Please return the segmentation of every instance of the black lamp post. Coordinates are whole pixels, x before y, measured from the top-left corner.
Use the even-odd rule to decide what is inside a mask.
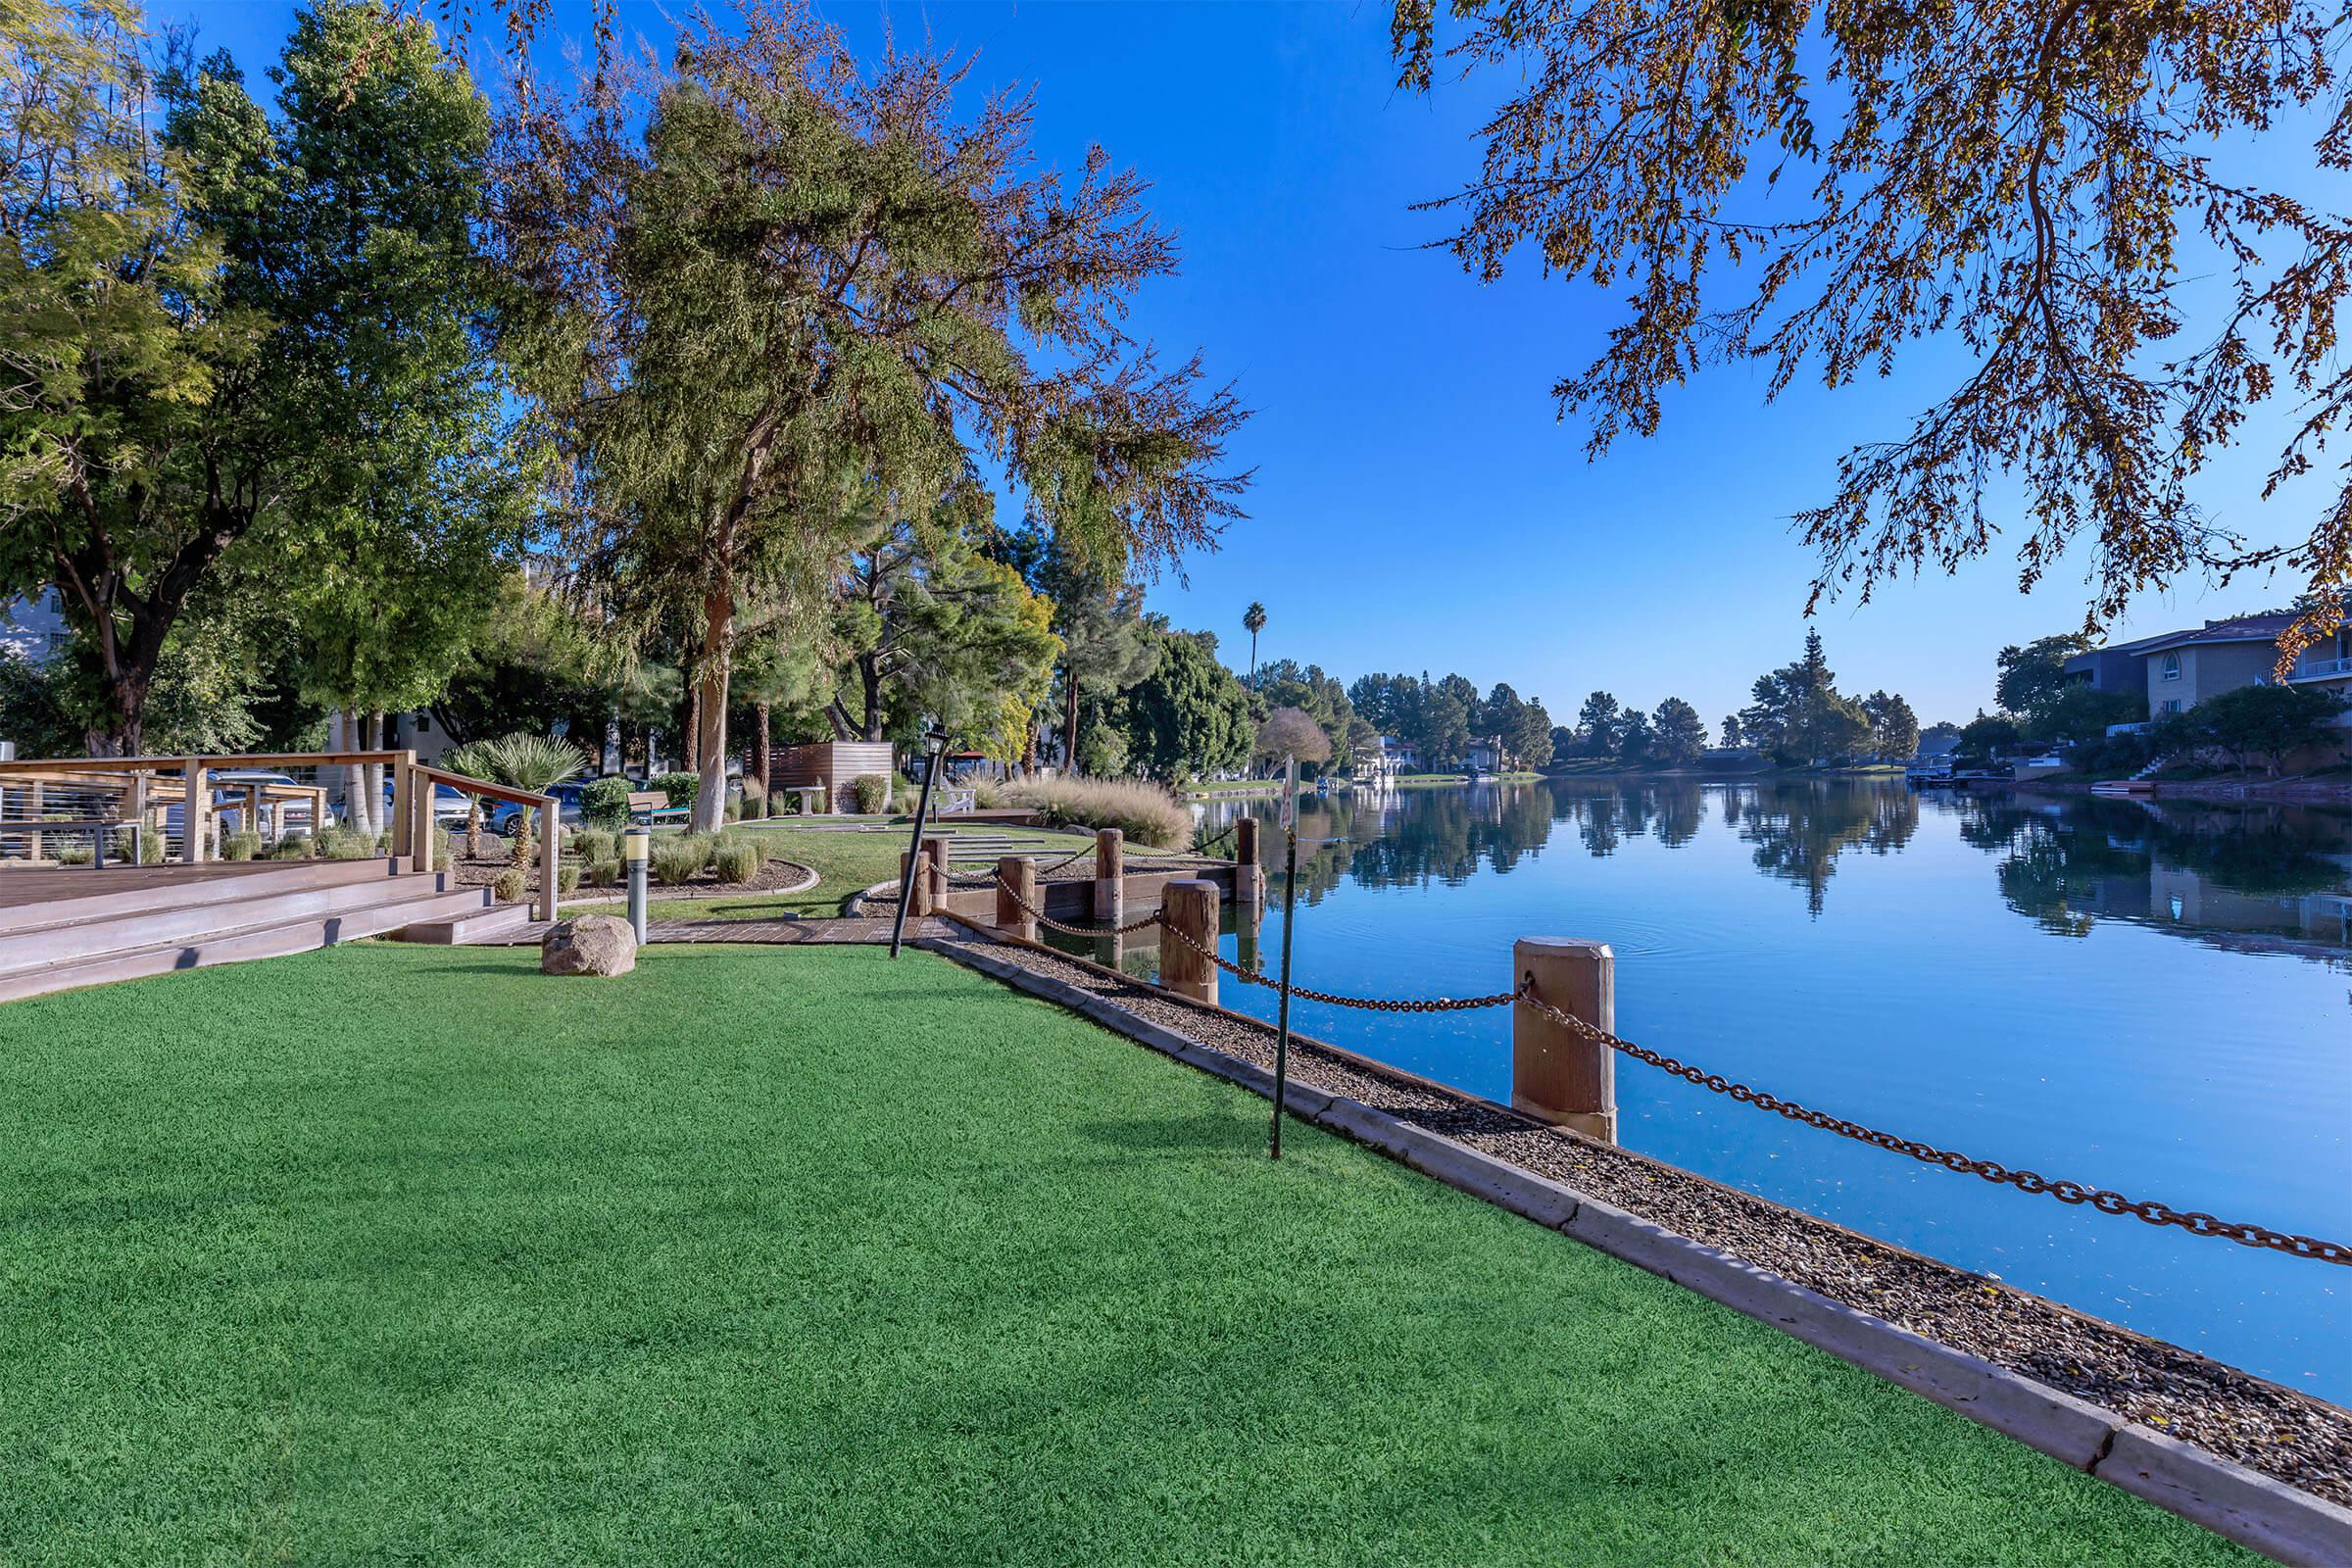
[[[915,877],[922,872],[922,841],[932,794],[941,765],[949,736],[945,728],[935,724],[923,733],[922,740],[926,762],[906,868],[902,878],[901,896],[896,912],[890,955],[894,959],[899,956]]]

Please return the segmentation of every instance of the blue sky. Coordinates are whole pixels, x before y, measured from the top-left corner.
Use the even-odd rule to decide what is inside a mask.
[[[1245,518],[1150,597],[1181,626],[1216,629],[1230,663],[1248,659],[1240,613],[1253,598],[1269,611],[1260,657],[1297,657],[1349,679],[1368,670],[1459,671],[1484,687],[1504,679],[1565,720],[1594,687],[1645,708],[1672,694],[1692,701],[1712,726],[1763,670],[1796,656],[1813,558],[1788,529],[1791,513],[1828,497],[1838,456],[1855,441],[1900,434],[1909,414],[1961,372],[1949,352],[1931,348],[1892,381],[1828,395],[1802,389],[1768,407],[1749,371],[1713,368],[1669,400],[1662,432],[1588,464],[1580,426],[1555,422],[1548,387],[1592,356],[1617,315],[1614,301],[1587,285],[1544,280],[1532,263],[1484,287],[1425,243],[1445,231],[1411,203],[1446,191],[1474,167],[1474,107],[1457,88],[1423,100],[1393,89],[1385,4],[836,3],[823,8],[866,51],[884,30],[978,53],[971,95],[1008,80],[1036,83],[1040,156],[1072,168],[1095,141],[1154,182],[1153,210],[1183,237],[1184,272],[1146,293],[1137,325],[1174,356],[1198,346],[1257,413],[1235,444],[1237,464],[1257,470]],[[1902,691],[1927,721],[1991,707],[1992,657],[1999,646],[2077,625],[2085,600],[2082,560],[2023,597],[2005,552],[1962,574],[1885,587],[1870,605],[1830,604],[1817,620],[1842,686]],[[157,2],[153,20],[195,24],[201,48],[228,47],[257,78],[289,30],[292,5]],[[2258,506],[2259,452],[2219,467],[2202,499],[2221,521],[2264,540],[2303,531],[2286,508]],[[2209,593],[2197,582],[2138,606],[2121,636],[2285,601],[2289,586],[2243,583]],[[660,9],[624,5],[623,29],[667,38]],[[584,25],[577,3],[558,6],[558,29]]]

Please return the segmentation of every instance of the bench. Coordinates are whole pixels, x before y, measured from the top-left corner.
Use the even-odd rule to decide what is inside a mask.
[[[659,820],[684,818],[690,814],[689,808],[670,805],[668,796],[662,790],[629,792],[627,799],[628,810],[632,818],[650,825]]]
[[[144,824],[136,819],[90,817],[26,819],[9,824],[10,830],[37,840],[51,833],[90,832],[93,838],[93,869],[104,869],[107,863],[107,848],[113,833],[126,829],[132,837],[132,864],[139,864],[142,860]]]

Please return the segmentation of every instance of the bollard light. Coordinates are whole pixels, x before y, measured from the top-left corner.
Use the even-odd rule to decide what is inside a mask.
[[[627,917],[637,943],[642,947],[647,939],[647,917],[646,905],[651,833],[648,827],[632,826],[625,830],[622,840],[622,854],[627,872]]]

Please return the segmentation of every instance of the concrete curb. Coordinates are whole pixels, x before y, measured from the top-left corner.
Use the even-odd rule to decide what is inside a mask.
[[[1555,1182],[1345,1098],[1293,1083],[1285,1103],[1298,1118],[1365,1146],[1450,1186],[1668,1279],[2293,1568],[2341,1568],[2352,1563],[2352,1512],[1974,1355],[1934,1342]],[[913,945],[1088,1017],[1115,1033],[1269,1099],[1272,1074],[1122,1009],[1112,1003],[997,956],[973,941],[930,937]]]

